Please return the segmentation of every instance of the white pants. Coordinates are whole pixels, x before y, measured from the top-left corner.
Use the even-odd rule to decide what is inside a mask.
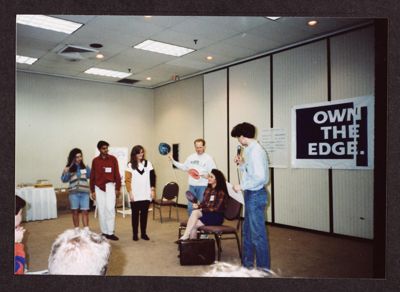
[[[116,202],[115,183],[107,183],[105,192],[96,186],[95,185],[96,201],[97,206],[100,228],[103,234],[111,235],[114,234],[115,222],[115,206]]]

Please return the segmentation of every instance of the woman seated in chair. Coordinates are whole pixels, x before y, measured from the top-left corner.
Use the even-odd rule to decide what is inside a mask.
[[[225,177],[221,171],[217,169],[212,169],[211,173],[208,176],[208,185],[204,193],[204,200],[199,204],[193,203],[193,210],[188,220],[186,229],[184,233],[176,243],[182,240],[197,238],[197,229],[204,225],[222,225],[224,220],[225,202],[228,197],[228,194]]]

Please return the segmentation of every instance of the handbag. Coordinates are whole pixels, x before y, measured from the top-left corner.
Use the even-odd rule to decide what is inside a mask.
[[[215,239],[190,239],[188,240],[184,240],[179,243],[180,261],[180,265],[209,265],[214,263],[215,259]]]

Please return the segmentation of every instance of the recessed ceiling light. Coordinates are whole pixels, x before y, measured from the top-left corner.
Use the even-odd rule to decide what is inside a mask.
[[[151,40],[147,40],[133,47],[135,48],[154,52],[159,53],[175,56],[179,57],[194,51],[193,49],[186,48],[173,45],[156,41]]]
[[[152,78],[150,77],[146,77],[146,80],[150,81]]]
[[[267,16],[268,19],[276,21],[274,20],[276,20],[282,17],[273,17]]]
[[[133,73],[128,73],[110,70],[105,69],[95,68],[94,67],[85,71],[84,73],[96,75],[111,77],[120,78],[125,78],[131,75]]]
[[[308,20],[308,25],[310,26],[314,26],[318,24],[318,21],[314,20],[310,20],[309,22]]]
[[[147,16],[145,16],[143,17],[148,19],[153,17],[149,15],[145,15]]]
[[[19,63],[23,64],[27,64],[31,65],[38,60],[37,58],[33,58],[25,56],[22,56],[16,55],[16,62]]]
[[[84,24],[69,21],[57,18],[47,16],[43,15],[17,15],[16,20],[17,18],[17,23],[45,29],[61,32],[65,33],[70,34],[79,28]]]
[[[104,57],[104,55],[100,53],[99,52],[96,56],[97,59],[103,59]]]
[[[208,60],[212,60],[214,58],[211,56],[207,56],[206,59]]]

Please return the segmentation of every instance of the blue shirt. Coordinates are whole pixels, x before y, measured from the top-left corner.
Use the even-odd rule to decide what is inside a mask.
[[[240,167],[242,174],[241,188],[244,190],[250,190],[254,191],[260,189],[269,182],[269,168],[267,156],[266,152],[257,141],[253,140],[244,150],[244,163]]]

